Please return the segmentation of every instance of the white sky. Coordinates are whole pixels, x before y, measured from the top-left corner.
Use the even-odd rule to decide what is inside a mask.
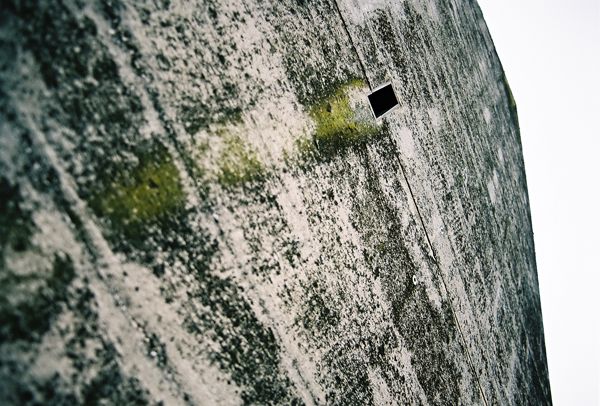
[[[517,104],[531,206],[552,396],[555,405],[598,405],[600,395],[599,358],[600,336],[599,324],[600,300],[600,237],[600,102],[600,0],[478,0],[483,12]]]

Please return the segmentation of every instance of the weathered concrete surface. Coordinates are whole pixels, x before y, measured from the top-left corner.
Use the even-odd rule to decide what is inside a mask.
[[[478,6],[472,1],[299,1],[23,1],[3,1],[0,19],[0,402],[4,404],[343,404],[544,404],[551,403],[526,183],[515,106]],[[392,80],[401,106],[379,122],[372,119],[365,101],[369,89]]]

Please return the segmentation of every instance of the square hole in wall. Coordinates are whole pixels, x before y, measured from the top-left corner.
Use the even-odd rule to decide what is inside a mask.
[[[398,105],[398,101],[391,83],[388,83],[378,88],[369,94],[368,97],[372,111],[375,117],[378,118],[384,115],[393,109]]]

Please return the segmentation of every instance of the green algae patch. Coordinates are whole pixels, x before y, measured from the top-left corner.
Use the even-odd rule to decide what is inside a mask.
[[[309,108],[309,113],[315,124],[315,129],[312,141],[305,139],[298,140],[297,145],[300,155],[307,155],[314,151],[322,155],[328,156],[357,144],[363,143],[380,132],[371,117],[366,102],[366,98],[352,97],[364,93],[365,83],[359,80],[353,80],[335,89],[333,93],[317,102]]]
[[[207,191],[214,186],[227,190],[242,188],[250,188],[266,179],[268,172],[268,168],[262,160],[258,152],[245,138],[246,131],[243,126],[236,123],[228,123],[228,126],[217,126],[202,134],[200,139],[196,140],[196,144],[190,152],[192,171],[192,175]]]
[[[236,187],[248,183],[263,179],[266,171],[264,165],[260,160],[256,152],[244,143],[242,139],[238,136],[229,136],[225,136],[223,148],[218,161],[218,169],[217,178],[219,183],[225,187]]]
[[[517,127],[518,129],[519,125],[518,116],[516,103],[514,97],[507,79],[505,74],[503,72],[502,76],[502,80],[503,84],[508,100],[508,105],[511,118]]]
[[[154,154],[142,155],[137,166],[133,170],[120,173],[99,193],[93,197],[91,205],[96,214],[110,220],[112,225],[128,235],[137,234],[141,225],[150,223],[159,222],[183,208],[185,201],[185,194],[182,188],[178,170],[169,155],[165,151]]]

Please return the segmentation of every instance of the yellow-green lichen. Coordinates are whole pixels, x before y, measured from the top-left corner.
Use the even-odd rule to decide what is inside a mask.
[[[508,100],[508,105],[510,114],[512,119],[518,128],[519,126],[517,108],[515,100],[511,89],[505,74],[502,74],[502,79],[505,90]]]
[[[160,220],[184,206],[185,195],[181,185],[178,170],[167,153],[159,153],[155,155],[142,157],[137,167],[130,171],[124,171],[106,185],[92,200],[92,207],[99,216],[110,219],[112,225],[125,231],[131,231],[141,224]]]
[[[359,80],[354,80],[338,88],[328,97],[318,102],[310,108],[309,114],[315,123],[314,144],[305,140],[299,141],[298,145],[301,155],[310,149],[311,145],[321,152],[334,152],[338,150],[364,141],[377,134],[378,130],[374,123],[370,118],[366,106],[354,105],[351,100],[350,93],[354,91],[360,93],[365,84]]]
[[[262,179],[265,174],[265,167],[254,150],[247,146],[239,136],[225,135],[223,148],[219,157],[217,178],[220,184],[226,187],[233,187]]]

